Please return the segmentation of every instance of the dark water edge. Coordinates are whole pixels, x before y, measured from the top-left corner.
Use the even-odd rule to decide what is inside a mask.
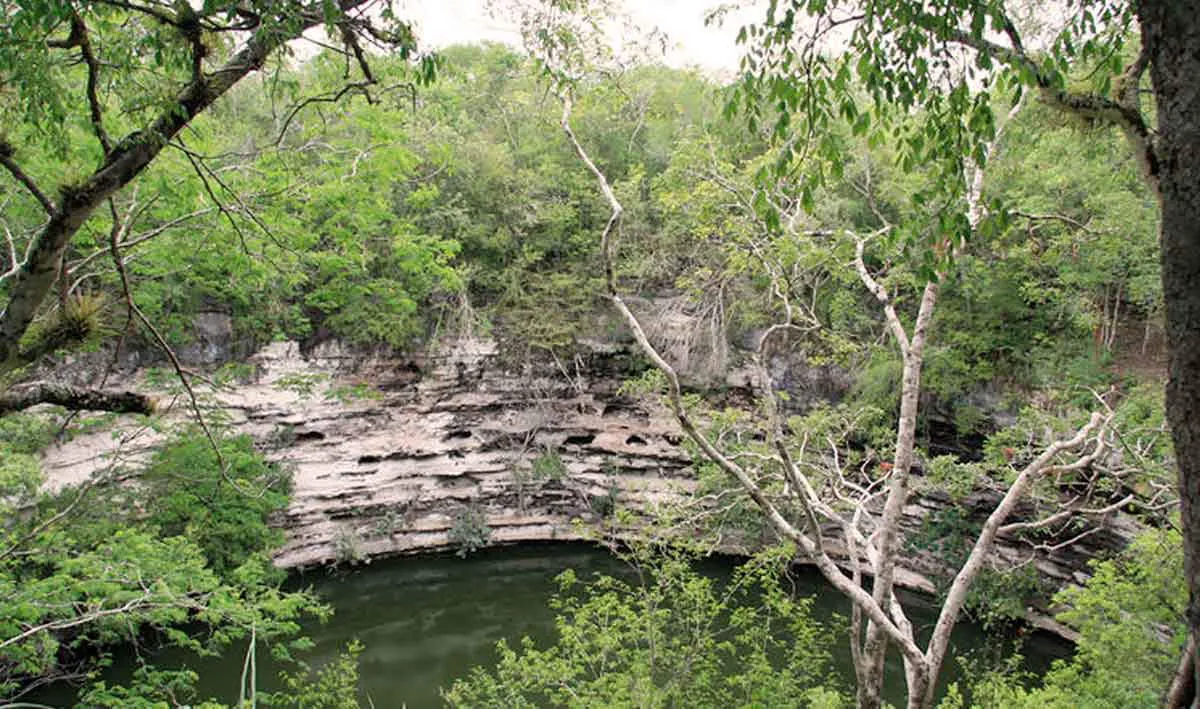
[[[447,554],[392,558],[348,571],[313,570],[292,576],[289,585],[310,587],[335,609],[334,618],[324,625],[313,623],[304,628],[316,647],[303,658],[317,666],[335,655],[355,638],[366,646],[360,658],[361,690],[376,708],[406,706],[411,709],[441,706],[439,691],[476,665],[494,664],[496,642],[506,637],[512,645],[525,635],[545,644],[554,638],[554,615],[547,602],[555,590],[554,577],[570,567],[584,580],[593,574],[631,575],[629,567],[607,551],[593,545],[552,543],[486,549],[463,559]],[[989,637],[980,627],[961,621],[955,632],[951,658],[968,653],[993,657],[1020,644],[1028,671],[1041,675],[1055,659],[1070,656],[1071,645],[1046,633]],[[201,696],[233,704],[237,700],[245,647],[234,647],[221,658],[198,658],[179,651],[163,651],[151,659],[162,666],[187,666],[199,672]],[[831,651],[843,685],[849,689],[854,679],[842,622],[834,617],[848,615],[849,603],[829,587],[815,570],[803,566],[793,572],[797,593],[814,597],[814,613],[820,621],[833,621]],[[936,610],[918,597],[904,599],[916,628],[933,626]],[[72,706],[75,694],[67,687],[58,687],[24,699],[50,706]],[[121,652],[106,677],[112,682],[130,678],[137,661],[131,649]],[[889,670],[887,699],[903,704],[903,672],[896,652]],[[738,560],[716,556],[702,562],[702,571],[719,578],[729,576]],[[271,665],[266,652],[258,652],[259,689],[275,689],[277,669]],[[962,678],[960,664],[949,659],[942,675],[942,685]]]

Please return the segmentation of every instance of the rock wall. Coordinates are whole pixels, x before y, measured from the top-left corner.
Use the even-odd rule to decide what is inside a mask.
[[[694,490],[695,483],[677,425],[664,412],[619,392],[619,386],[637,367],[627,348],[618,344],[595,344],[572,362],[512,363],[489,341],[467,340],[414,357],[371,355],[327,343],[302,353],[297,343],[273,343],[246,360],[253,372],[235,386],[204,393],[205,406],[221,410],[235,429],[252,436],[276,459],[294,469],[294,502],[277,523],[287,531],[287,542],[275,559],[283,568],[368,559],[377,556],[454,547],[453,530],[477,513],[486,520],[492,543],[576,539],[600,522],[614,498],[622,508],[645,514]],[[1137,528],[1131,520],[1116,518],[1075,546],[1037,551],[1015,542],[1000,544],[998,559],[1034,564],[1043,577],[1059,585],[1086,579],[1088,559],[1124,546]],[[44,466],[53,485],[73,484],[113,460],[137,460],[158,440],[157,434],[140,430],[115,439],[108,431],[80,436],[45,453]],[[837,374],[790,363],[774,363],[771,370],[800,406],[837,395],[850,384]],[[910,553],[900,580],[907,587],[930,592],[946,566],[928,553]],[[944,495],[915,496],[905,511],[907,532],[917,534],[927,518],[952,505]],[[724,381],[726,398],[748,400],[753,378],[747,370],[732,368]],[[995,499],[980,493],[958,507],[981,519]],[[175,397],[171,416],[186,417],[183,400]]]
[[[624,349],[598,347],[566,368],[537,371],[505,363],[492,342],[468,341],[414,358],[365,357],[335,344],[324,344],[303,356],[297,343],[273,343],[248,359],[254,375],[237,385],[203,394],[206,407],[219,408],[234,430],[253,436],[269,456],[294,470],[293,503],[279,522],[289,539],[275,559],[280,566],[292,567],[451,547],[450,531],[467,510],[484,514],[494,543],[581,538],[580,524],[594,523],[613,494],[622,506],[644,511],[691,489],[688,460],[673,422],[615,391],[632,365]],[[146,430],[118,438],[106,431],[79,436],[47,451],[42,462],[52,486],[74,484],[113,461],[136,462],[162,437]],[[553,471],[539,480],[531,466],[541,457]],[[186,417],[184,400],[175,398],[168,416]]]

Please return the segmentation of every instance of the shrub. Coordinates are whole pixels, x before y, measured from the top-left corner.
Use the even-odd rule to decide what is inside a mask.
[[[1035,599],[1043,594],[1044,590],[1036,570],[1031,564],[1018,568],[1002,569],[984,568],[972,585],[965,600],[965,608],[972,618],[988,630],[1024,619],[1027,606]]]
[[[366,559],[367,555],[362,546],[362,539],[357,529],[351,526],[341,526],[335,534],[333,539],[335,563],[347,563],[356,564]]]
[[[213,571],[225,576],[253,555],[270,551],[283,542],[283,533],[268,526],[268,515],[285,508],[289,502],[290,479],[279,467],[266,461],[254,448],[249,436],[217,438],[220,459],[208,437],[198,431],[191,431],[170,442],[156,453],[143,475],[150,523],[158,527],[164,536],[187,535],[201,547]]]
[[[566,478],[568,471],[566,465],[556,451],[548,449],[532,461],[533,479],[540,481],[560,482]]]
[[[594,496],[590,498],[590,505],[593,512],[597,515],[604,518],[612,516],[616,510],[620,489],[615,483],[610,483],[604,494]]]
[[[550,604],[557,612],[557,638],[550,647],[539,647],[527,637],[516,648],[503,641],[498,644],[498,663],[493,669],[477,667],[442,694],[449,707],[620,706],[670,707],[781,706],[835,707],[845,705],[838,693],[826,685],[832,673],[827,643],[833,635],[811,617],[810,600],[791,597],[781,582],[786,561],[794,551],[771,550],[744,565],[727,589],[692,568],[692,558],[674,550],[650,549],[642,545],[631,553],[641,584],[602,575],[584,586],[571,569],[558,576],[560,590]]]
[[[452,526],[448,533],[448,542],[457,548],[456,555],[463,558],[468,554],[486,546],[491,536],[491,528],[487,526],[485,514],[473,507],[462,508],[455,516]]]

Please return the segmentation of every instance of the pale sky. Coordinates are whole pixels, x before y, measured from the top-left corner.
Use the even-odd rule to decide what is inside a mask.
[[[739,26],[761,17],[755,10],[739,10],[730,14],[722,28],[704,26],[704,14],[720,0],[625,0],[626,10],[640,29],[648,31],[656,28],[667,35],[669,50],[663,59],[666,64],[676,67],[697,67],[711,74],[728,74],[736,69],[740,52],[734,41]],[[422,46],[437,48],[451,44],[485,40],[497,41],[519,47],[521,43],[516,25],[489,15],[484,0],[402,0],[399,4],[400,15],[415,22]]]

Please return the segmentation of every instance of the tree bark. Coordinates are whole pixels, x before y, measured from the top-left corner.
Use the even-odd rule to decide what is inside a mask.
[[[71,410],[86,410],[125,413],[152,414],[155,409],[154,398],[137,392],[94,389],[42,382],[21,385],[0,392],[0,415],[20,411],[39,404],[49,404],[61,406]]]
[[[939,284],[935,281],[926,285],[911,339],[897,337],[902,356],[903,366],[900,406],[890,489],[879,525],[878,540],[879,554],[875,563],[872,596],[881,607],[892,596],[901,516],[909,496],[909,478],[913,460],[925,337],[939,291]],[[869,623],[863,649],[864,661],[870,663],[869,682],[859,684],[858,705],[869,709],[880,706],[888,638],[874,625]],[[886,313],[894,331],[903,333],[903,326],[890,308]],[[865,272],[860,251],[858,262],[861,277]],[[923,692],[910,692],[910,698],[923,696]],[[864,277],[869,289],[872,284]]]
[[[1150,55],[1150,75],[1155,97],[1158,125],[1159,191],[1162,205],[1161,258],[1168,355],[1167,414],[1175,447],[1183,533],[1185,574],[1189,589],[1188,622],[1192,638],[1200,638],[1200,80],[1200,0],[1142,0],[1136,4],[1143,42]]]

